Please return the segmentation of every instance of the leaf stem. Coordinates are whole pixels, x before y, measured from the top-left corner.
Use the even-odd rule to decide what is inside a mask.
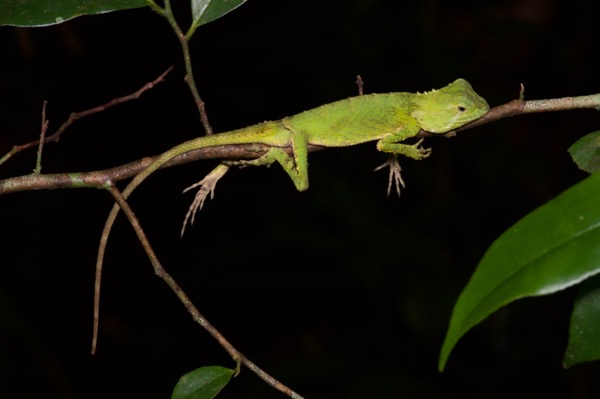
[[[176,20],[172,11],[170,0],[165,0],[165,7],[161,8],[155,4],[151,8],[166,19],[174,31],[180,43],[182,49],[185,66],[186,74],[184,79],[189,88],[199,112],[201,121],[207,135],[211,135],[213,132],[209,122],[205,106],[205,104],[201,98],[195,82],[188,43],[193,33],[191,29],[188,35],[184,34]]]

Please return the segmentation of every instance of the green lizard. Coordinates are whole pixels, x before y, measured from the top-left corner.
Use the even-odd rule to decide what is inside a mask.
[[[308,144],[323,147],[345,147],[377,140],[377,150],[395,155],[403,155],[418,160],[428,157],[432,150],[421,147],[422,139],[414,144],[401,143],[407,139],[415,136],[422,130],[435,134],[447,133],[481,117],[488,112],[489,107],[485,100],[475,93],[469,83],[463,79],[459,79],[443,88],[424,93],[402,93],[372,94],[354,97],[324,105],[277,121],[269,121],[233,131],[196,138],[178,145],[163,153],[150,165],[133,179],[123,192],[125,199],[151,174],[173,158],[189,151],[214,146],[258,143],[271,146],[264,155],[252,160],[225,161],[224,165],[253,166],[270,165],[276,162],[280,164],[290,177],[298,190],[303,191],[308,188]],[[282,149],[292,148],[292,156]],[[112,212],[119,212],[116,204]],[[385,166],[395,167],[386,162]]]
[[[398,188],[403,183],[396,158],[399,154],[418,160],[429,157],[431,149],[421,147],[422,139],[413,144],[402,143],[407,139],[417,136],[421,129],[434,134],[444,134],[481,117],[488,112],[489,107],[485,100],[477,94],[466,80],[459,79],[443,88],[424,93],[404,93],[372,94],[354,97],[324,105],[277,121],[269,121],[233,131],[196,138],[178,145],[165,152],[132,180],[121,194],[127,199],[135,189],[156,170],[175,157],[193,150],[214,146],[256,143],[268,145],[270,149],[264,155],[252,160],[225,161],[199,183],[201,195],[195,200],[194,211],[214,189],[214,185],[230,166],[269,165],[278,162],[290,177],[298,191],[305,191],[308,187],[308,145],[327,147],[344,147],[374,141],[378,150],[393,155],[383,166],[390,166],[390,186],[393,179]],[[99,288],[102,259],[97,262],[94,320],[94,347],[96,338],[98,318]],[[120,209],[115,203],[106,222],[105,231],[109,231]],[[283,149],[291,147],[291,156]]]

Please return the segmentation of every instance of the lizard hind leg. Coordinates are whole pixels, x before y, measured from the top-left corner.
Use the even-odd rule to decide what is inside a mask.
[[[227,165],[233,165],[242,167],[249,166],[269,166],[275,162],[279,163],[292,180],[295,186],[298,191],[303,191],[307,189],[309,184],[308,179],[308,165],[307,158],[308,150],[307,137],[303,134],[294,132],[289,126],[285,128],[291,131],[290,137],[292,152],[291,156],[283,148],[272,146],[264,155],[252,160],[239,160],[226,162]]]
[[[194,222],[195,216],[197,211],[201,210],[207,197],[210,195],[210,198],[213,199],[217,182],[226,174],[230,167],[228,165],[221,163],[200,181],[184,189],[183,193],[184,193],[196,187],[200,186],[196,194],[194,199],[187,212],[181,230],[181,238],[184,234],[188,220],[191,226]]]

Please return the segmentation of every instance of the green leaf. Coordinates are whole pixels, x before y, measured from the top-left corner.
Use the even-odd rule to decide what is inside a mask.
[[[228,368],[217,366],[202,367],[185,374],[180,378],[173,391],[171,399],[213,399],[230,380],[234,373],[234,370]]]
[[[600,173],[596,173],[577,184],[523,218],[499,237],[487,251],[456,303],[439,359],[439,370],[443,370],[451,351],[461,337],[470,329],[499,308],[519,298],[551,294],[578,283],[600,272]]]
[[[600,130],[586,135],[574,143],[568,150],[575,163],[577,164],[579,168],[589,173],[597,172],[600,168]]]
[[[600,276],[596,276],[583,284],[575,301],[574,309],[572,314],[569,335],[569,340],[563,363],[566,368],[570,367],[576,364],[600,359]]]
[[[0,11],[0,25],[8,25],[30,27],[51,25],[61,23],[78,16],[97,14],[113,11],[126,9],[143,7],[148,5],[148,0],[1,0]]]
[[[191,32],[199,26],[213,21],[232,11],[247,1],[245,0],[192,0],[191,2],[193,22]]]

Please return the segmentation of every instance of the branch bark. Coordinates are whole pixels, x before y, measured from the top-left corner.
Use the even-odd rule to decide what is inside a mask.
[[[86,188],[106,188],[116,182],[133,177],[153,162],[157,155],[108,169],[88,172],[51,174],[31,174],[0,180],[0,195],[4,195],[24,191],[51,189]],[[594,95],[543,100],[526,101],[522,100],[515,100],[493,108],[483,117],[450,133],[443,135],[449,138],[459,132],[504,118],[525,114],[591,108],[600,110],[600,93]],[[170,167],[205,159],[252,159],[264,154],[270,146],[259,144],[241,144],[234,145],[217,146],[191,151],[176,158],[163,167]],[[309,152],[325,149],[319,146],[309,145]],[[418,136],[424,137],[434,135],[422,130]]]

